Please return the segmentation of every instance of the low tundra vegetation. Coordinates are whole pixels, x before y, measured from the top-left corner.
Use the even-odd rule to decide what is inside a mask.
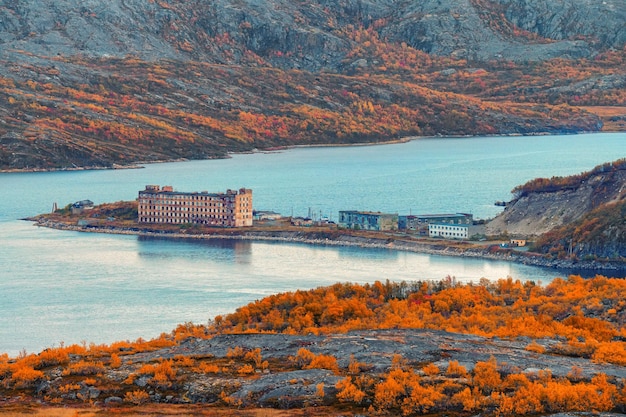
[[[232,314],[217,317],[208,325],[182,324],[171,332],[149,341],[120,342],[109,345],[62,345],[34,354],[24,353],[15,358],[0,354],[0,399],[14,398],[51,405],[135,407],[153,403],[193,403],[199,400],[187,397],[190,382],[211,384],[212,393],[201,400],[217,410],[235,410],[250,404],[233,395],[243,381],[288,371],[324,369],[340,381],[332,388],[319,383],[315,386],[316,398],[310,405],[337,412],[373,415],[474,414],[479,411],[485,415],[507,416],[575,411],[626,411],[626,380],[600,372],[591,376],[575,365],[566,376],[553,376],[550,370],[523,371],[494,359],[476,362],[469,368],[451,359],[447,365],[411,362],[399,355],[394,355],[388,370],[375,372],[372,364],[359,362],[352,356],[345,358],[313,352],[303,345],[295,355],[284,358],[263,358],[263,349],[233,346],[221,357],[193,352],[166,358],[148,354],[155,351],[164,352],[186,341],[211,338],[219,334],[240,333],[335,334],[354,330],[420,328],[511,339],[523,337],[529,341],[525,349],[535,355],[555,355],[586,358],[608,366],[626,366],[626,281],[598,276],[592,279],[571,276],[545,285],[508,279],[461,284],[451,278],[438,282],[344,284],[274,295],[239,308]]]

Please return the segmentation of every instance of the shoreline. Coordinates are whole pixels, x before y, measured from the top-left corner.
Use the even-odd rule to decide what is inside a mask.
[[[211,240],[225,239],[287,243],[296,243],[320,246],[338,246],[393,250],[431,255],[481,259],[508,262],[551,269],[569,274],[584,272],[600,274],[611,272],[619,272],[626,275],[626,264],[609,261],[580,261],[549,259],[540,254],[520,252],[510,249],[494,248],[495,244],[489,245],[480,245],[473,242],[440,240],[435,241],[417,240],[407,236],[384,234],[380,236],[364,236],[347,230],[335,232],[302,229],[290,230],[249,230],[225,229],[221,232],[197,233],[177,232],[145,228],[120,226],[111,224],[82,226],[49,220],[43,217],[30,217],[22,220],[34,222],[35,226],[68,231],[140,236],[154,238]]]
[[[599,134],[608,133],[623,133],[619,131],[584,131],[569,133],[556,133],[555,132],[536,132],[524,134],[514,133],[502,133],[475,135],[474,134],[462,135],[439,135],[417,136],[409,136],[381,141],[346,143],[310,144],[288,145],[278,146],[262,149],[255,148],[248,151],[238,151],[228,152],[224,155],[199,159],[177,158],[149,161],[135,161],[128,164],[124,164],[114,163],[110,166],[80,166],[56,168],[30,168],[22,169],[18,168],[0,169],[0,173],[23,173],[52,172],[102,170],[131,169],[144,169],[145,165],[163,163],[183,162],[195,160],[200,161],[204,161],[218,159],[227,159],[234,155],[244,154],[267,153],[279,152],[291,149],[306,148],[333,148],[359,146],[375,146],[399,144],[407,143],[412,141],[426,139],[455,139],[464,138],[468,139],[486,137],[521,137],[525,136],[532,137],[536,136],[563,135]]]

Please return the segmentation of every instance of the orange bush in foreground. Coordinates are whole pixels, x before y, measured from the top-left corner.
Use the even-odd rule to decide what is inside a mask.
[[[626,281],[599,276],[586,280],[577,275],[564,279],[557,278],[544,287],[532,282],[523,282],[509,278],[493,282],[482,280],[478,283],[458,284],[452,278],[439,282],[353,284],[337,284],[324,288],[273,295],[240,308],[234,313],[216,320],[212,332],[241,332],[328,333],[364,329],[411,328],[428,328],[493,337],[565,337],[570,342],[560,345],[561,353],[577,356],[593,356],[594,360],[622,364],[626,361],[625,343],[614,338],[626,336]]]
[[[485,415],[506,416],[573,411],[591,411],[598,412],[621,409],[625,406],[626,392],[623,381],[609,380],[605,374],[597,375],[587,381],[572,382],[571,378],[553,378],[549,372],[540,372],[536,374],[510,374],[503,378],[500,373],[499,365],[494,359],[484,362],[477,362],[473,371],[468,375],[472,378],[447,379],[435,378],[404,364],[394,367],[377,381],[348,377],[339,381],[336,386],[338,390],[337,398],[344,403],[362,404],[372,403],[370,410],[377,414],[410,416],[441,412],[475,412],[480,410]]]

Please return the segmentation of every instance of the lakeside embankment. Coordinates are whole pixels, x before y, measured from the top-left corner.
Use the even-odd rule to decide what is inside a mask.
[[[268,241],[333,246],[349,246],[369,248],[380,248],[443,256],[477,258],[518,263],[528,265],[555,269],[573,273],[584,272],[601,273],[626,272],[626,264],[619,262],[591,260],[587,261],[579,261],[564,259],[553,259],[537,253],[516,251],[508,248],[502,248],[495,242],[475,242],[422,238],[404,234],[384,232],[370,232],[336,229],[297,227],[286,229],[269,228],[237,229],[206,229],[202,230],[166,229],[154,229],[149,227],[111,222],[79,225],[74,222],[52,220],[45,215],[23,219],[34,222],[37,226],[70,231],[144,236],[148,237],[174,239],[233,239],[259,241]]]

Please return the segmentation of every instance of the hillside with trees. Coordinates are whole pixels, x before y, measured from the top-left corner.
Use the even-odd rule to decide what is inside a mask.
[[[345,2],[264,0],[200,2],[117,0],[94,5],[72,0],[60,2],[29,0],[0,6],[0,169],[71,169],[83,167],[110,167],[148,161],[226,157],[228,153],[295,145],[393,141],[410,136],[563,133],[626,129],[625,5],[619,0],[608,0],[598,7],[577,1],[527,0],[524,7],[507,1],[374,2],[350,0]]]
[[[290,415],[460,415],[510,416],[582,411],[598,413],[626,411],[626,303],[626,281],[598,276],[587,280],[575,275],[543,285],[510,279],[461,284],[451,278],[438,282],[379,282],[361,285],[344,283],[316,289],[274,295],[242,307],[230,315],[216,317],[208,325],[184,324],[152,341],[117,342],[110,345],[63,345],[32,354],[25,353],[14,359],[0,354],[0,414],[21,410],[50,412],[60,407],[71,412],[94,412],[98,415],[169,415],[256,415],[256,407],[264,407],[263,415],[275,415],[269,409],[284,409]]]
[[[623,253],[623,249],[610,245],[615,244],[621,247],[623,241],[620,223],[625,220],[620,209],[626,195],[626,160],[622,159],[603,164],[581,174],[564,177],[538,178],[516,187],[512,191],[514,198],[507,205],[504,211],[486,225],[489,234],[506,233],[525,236],[542,236],[538,241],[538,248],[543,251],[550,251],[547,245],[554,238],[556,247],[567,241],[565,246],[556,251],[566,250],[571,254],[577,252],[579,256],[593,255],[593,248],[599,248],[597,241],[601,228],[608,227],[602,242],[612,248],[609,252],[613,254]],[[606,257],[608,252],[602,249],[597,256]],[[619,259],[621,255],[609,257]]]
[[[542,235],[535,243],[534,250],[552,257],[560,259],[583,260],[603,260],[624,262],[626,258],[626,199],[615,202],[605,204],[587,214],[575,222],[555,229]]]

